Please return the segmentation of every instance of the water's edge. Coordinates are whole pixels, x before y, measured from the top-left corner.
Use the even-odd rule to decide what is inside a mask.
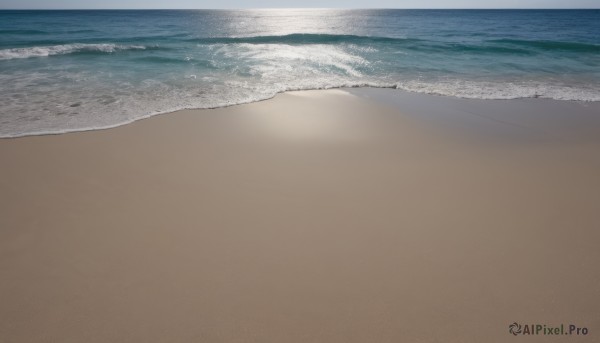
[[[153,113],[111,125],[85,128],[80,128],[52,131],[45,131],[25,133],[13,135],[0,135],[0,140],[16,139],[29,137],[44,136],[52,136],[75,133],[107,130],[131,124],[143,120],[162,115],[168,115],[183,111],[206,110],[212,110],[244,105],[271,100],[279,95],[292,92],[307,91],[349,90],[373,89],[392,90],[405,94],[411,94],[417,96],[432,97],[438,97],[450,99],[461,99],[481,102],[498,101],[532,100],[548,102],[546,101],[573,103],[587,103],[600,105],[600,101],[572,100],[567,100],[539,97],[524,97],[508,99],[504,98],[494,99],[488,99],[461,97],[441,94],[416,92],[399,89],[393,86],[389,87],[363,86],[343,86],[339,87],[318,88],[296,89],[290,89],[278,92],[266,98],[215,107],[197,108],[181,108],[160,112]],[[361,96],[356,92],[350,92],[355,96]]]

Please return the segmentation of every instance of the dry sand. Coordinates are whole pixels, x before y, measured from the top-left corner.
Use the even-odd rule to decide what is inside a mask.
[[[387,90],[354,89],[287,93],[268,101],[214,110],[186,111],[155,117],[109,130],[0,140],[0,342],[341,342],[599,342],[600,333],[600,105],[546,100],[479,101],[410,94]],[[589,329],[587,337],[512,337],[507,326],[514,321],[524,324],[575,324]]]

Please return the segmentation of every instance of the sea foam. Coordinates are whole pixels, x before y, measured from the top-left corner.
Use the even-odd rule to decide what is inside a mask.
[[[40,46],[21,48],[4,49],[0,50],[0,60],[20,59],[36,57],[45,57],[57,55],[63,55],[75,53],[86,52],[113,53],[117,51],[128,50],[143,50],[147,47],[138,45],[120,45],[108,43],[94,44],[72,43],[74,44],[69,44],[49,46]]]

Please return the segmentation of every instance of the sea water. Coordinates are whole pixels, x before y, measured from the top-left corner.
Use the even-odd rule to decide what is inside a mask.
[[[387,87],[406,91],[478,99],[509,99],[534,97],[582,101],[600,101],[600,10],[256,10],[0,11],[0,138],[112,127],[153,115],[188,108],[213,108],[267,99],[282,91],[344,87]]]

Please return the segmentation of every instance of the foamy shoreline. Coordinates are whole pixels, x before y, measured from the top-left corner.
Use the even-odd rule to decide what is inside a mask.
[[[129,124],[156,116],[163,115],[167,115],[183,111],[195,110],[198,111],[211,110],[245,105],[270,100],[282,94],[297,92],[302,92],[336,90],[349,91],[357,95],[370,94],[374,91],[380,93],[379,100],[392,105],[397,106],[400,99],[405,99],[418,98],[435,100],[437,98],[447,99],[447,101],[465,101],[475,103],[485,103],[490,102],[489,105],[500,104],[506,101],[533,101],[548,105],[556,102],[558,104],[563,102],[581,104],[587,104],[584,106],[591,106],[600,110],[600,101],[572,100],[563,100],[559,99],[534,97],[480,99],[476,98],[451,96],[442,94],[416,92],[399,89],[395,86],[383,86],[379,87],[371,86],[353,86],[351,87],[330,87],[319,89],[295,89],[278,92],[269,97],[249,101],[214,107],[202,108],[182,108],[152,113],[133,118],[122,122],[100,126],[67,129],[61,130],[51,130],[2,135],[0,133],[0,139],[5,139],[35,136],[56,135],[79,132],[83,132],[110,129]]]

